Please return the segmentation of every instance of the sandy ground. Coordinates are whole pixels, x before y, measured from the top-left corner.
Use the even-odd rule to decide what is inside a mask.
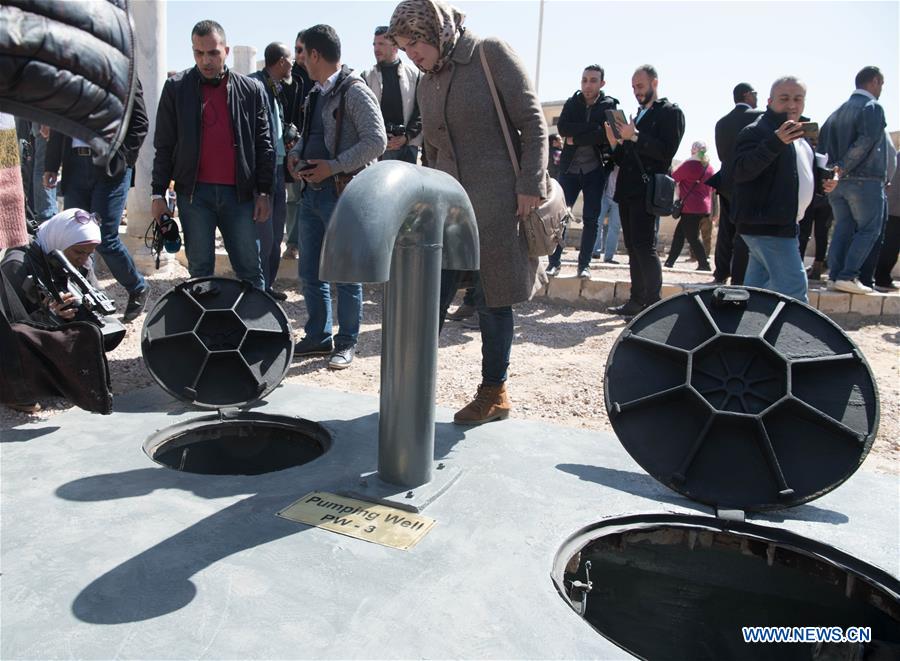
[[[540,301],[516,306],[516,328],[508,385],[516,417],[594,430],[611,431],[603,400],[603,375],[607,355],[626,322],[599,309],[588,310]],[[860,347],[875,374],[881,397],[881,421],[876,440],[863,468],[897,474],[900,468],[900,319],[890,325],[867,321],[855,314],[835,319]],[[363,319],[357,356],[351,368],[340,372],[328,371],[324,357],[296,360],[286,376],[287,381],[343,391],[377,394],[379,389],[380,357],[381,288],[376,286],[365,288]],[[437,404],[455,409],[467,404],[480,380],[480,339],[478,331],[467,329],[457,322],[448,322],[440,339]],[[123,343],[108,355],[114,394],[122,394],[154,384],[140,357],[140,332],[143,316],[133,323]],[[56,415],[68,408],[64,401],[43,401],[44,410],[33,417],[0,406],[0,436],[3,430]],[[278,282],[290,297],[283,305],[299,336],[306,316],[302,298],[293,282]],[[150,276],[152,302],[188,274],[178,265],[172,274]],[[709,281],[709,275],[680,270],[665,272],[666,281],[693,282]],[[126,298],[124,290],[101,271],[101,282],[122,311]],[[626,265],[594,268],[594,277],[628,279]],[[574,265],[568,259],[564,271],[574,271]],[[552,442],[552,438],[536,438],[534,442]],[[680,262],[688,270],[692,265]]]

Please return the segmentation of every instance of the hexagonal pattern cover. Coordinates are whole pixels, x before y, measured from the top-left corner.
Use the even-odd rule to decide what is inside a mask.
[[[175,397],[203,408],[217,408],[243,406],[262,398],[280,383],[291,364],[294,345],[290,322],[279,304],[267,294],[242,281],[227,278],[211,277],[192,279],[180,284],[163,294],[146,317],[142,332],[142,354],[148,370],[160,386]]]
[[[604,377],[606,408],[615,431],[626,450],[651,476],[693,500],[718,507],[751,510],[778,509],[807,502],[837,487],[860,466],[876,437],[879,415],[878,393],[871,371],[859,349],[837,325],[813,308],[773,292],[749,288],[719,287],[692,291],[661,301],[633,319],[617,340],[609,356]]]

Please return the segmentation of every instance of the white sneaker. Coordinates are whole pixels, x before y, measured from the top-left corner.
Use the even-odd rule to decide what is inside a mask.
[[[873,292],[873,289],[861,284],[858,279],[855,279],[850,281],[842,280],[835,281],[833,287],[834,290],[852,294],[868,294]]]

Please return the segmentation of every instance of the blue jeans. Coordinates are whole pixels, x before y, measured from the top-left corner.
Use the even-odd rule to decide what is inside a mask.
[[[597,239],[594,246],[594,252],[602,252],[605,261],[609,262],[616,254],[619,236],[621,228],[621,223],[618,205],[611,197],[604,195],[602,200],[600,214],[598,220],[599,229]],[[607,224],[603,224],[603,220],[608,216],[608,220]]]
[[[57,188],[48,189],[44,188],[42,179],[44,170],[48,141],[34,131],[34,145],[33,198],[35,220],[40,223],[50,218],[58,213],[57,196]],[[39,124],[34,124],[34,129],[38,128]]]
[[[253,220],[254,200],[238,202],[234,186],[203,183],[197,183],[192,195],[186,192],[178,196],[178,204],[184,237],[185,251],[188,261],[188,269],[191,277],[209,277],[215,273],[215,231],[218,226],[233,269],[239,279],[249,282],[256,288],[263,289],[265,285],[260,262],[259,247]]]
[[[148,286],[143,277],[137,270],[131,256],[119,238],[119,228],[131,180],[131,169],[127,168],[119,177],[112,179],[105,176],[94,166],[90,156],[76,156],[70,163],[63,175],[66,179],[64,199],[66,209],[79,208],[96,214],[100,217],[101,242],[97,249],[114,277],[130,294],[144,290]]]
[[[852,280],[858,277],[862,267],[879,237],[883,226],[885,198],[883,184],[875,180],[862,180],[851,179],[839,181],[834,191],[828,196],[834,215],[834,230],[828,255],[829,277],[832,281],[845,280]]]
[[[873,287],[875,278],[876,268],[879,262],[880,253],[882,252],[888,220],[888,206],[885,196],[885,201],[883,215],[878,236],[860,270],[859,281],[866,286]]]
[[[507,379],[514,329],[513,311],[511,306],[495,307],[487,307],[482,284],[478,273],[476,273],[474,286],[472,290],[472,303],[477,309],[482,342],[482,382],[488,385],[499,385],[504,383]],[[442,329],[449,305],[457,292],[460,280],[465,272],[453,270],[442,270],[439,309],[440,316],[439,323]]]
[[[271,200],[270,218],[263,223],[256,223],[256,231],[260,246],[260,259],[266,290],[271,289],[276,280],[281,258],[280,246],[284,235],[286,212],[286,195],[283,165],[279,164],[275,168],[274,188]]]
[[[324,235],[337,200],[333,184],[328,183],[318,192],[307,187],[302,196],[297,221],[299,244],[299,277],[302,283],[308,318],[304,328],[306,338],[315,343],[325,342],[332,336],[333,328],[330,284],[319,279],[319,264]],[[360,283],[340,283],[336,285],[338,296],[337,314],[340,332],[334,336],[335,347],[353,346],[357,342],[362,313],[362,288]],[[357,237],[347,236],[344,240],[355,241]]]
[[[749,251],[749,260],[743,284],[749,287],[756,287],[771,290],[794,298],[808,304],[807,289],[807,278],[804,266],[799,253],[797,237],[778,237],[742,234],[741,236]]]
[[[598,220],[601,214],[603,195],[607,178],[607,174],[602,166],[586,174],[577,174],[559,173],[558,181],[563,190],[567,206],[573,206],[580,192],[583,196],[583,227],[577,268],[582,269],[588,267],[590,263],[598,229]],[[562,243],[549,258],[549,266],[559,266],[563,249]]]

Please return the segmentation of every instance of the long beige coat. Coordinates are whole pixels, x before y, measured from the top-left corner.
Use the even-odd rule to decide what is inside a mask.
[[[547,130],[542,110],[522,62],[507,44],[493,38],[481,39],[467,30],[460,38],[450,61],[436,74],[426,74],[419,84],[418,99],[423,125],[424,147],[428,165],[451,175],[461,183],[473,205],[480,235],[481,277],[488,307],[507,306],[530,299],[538,284],[538,260],[528,256],[526,238],[519,230],[519,222],[516,216],[517,194],[546,195]],[[515,175],[477,48],[482,43],[496,85],[510,122],[514,143],[520,131],[520,175]]]

